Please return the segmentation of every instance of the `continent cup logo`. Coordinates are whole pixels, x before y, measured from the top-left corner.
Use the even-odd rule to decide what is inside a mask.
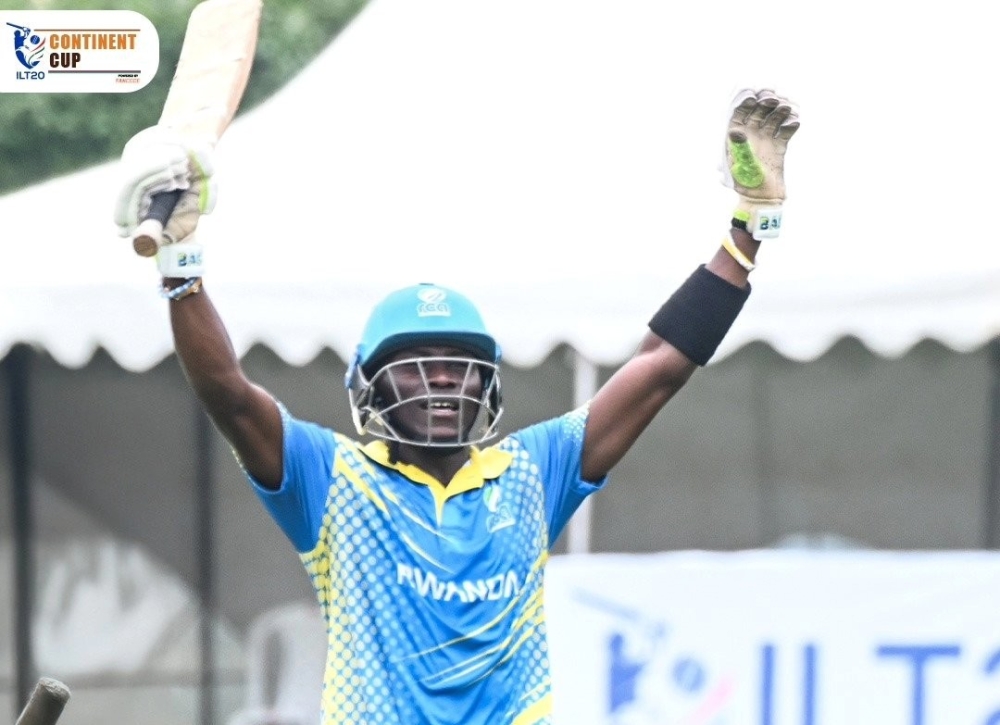
[[[90,93],[131,92],[146,86],[155,76],[159,62],[159,41],[157,32],[149,20],[137,12],[125,10],[26,10],[22,11],[0,11],[0,30],[6,31],[6,52],[0,52],[0,93]]]
[[[19,62],[26,68],[30,70],[35,68],[41,61],[46,45],[45,40],[29,28],[9,22],[6,24],[14,28],[14,51]]]

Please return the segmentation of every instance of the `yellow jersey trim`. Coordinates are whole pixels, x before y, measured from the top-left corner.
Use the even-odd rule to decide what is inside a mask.
[[[470,447],[470,457],[468,462],[458,470],[450,482],[445,484],[415,465],[399,462],[390,462],[389,445],[383,439],[368,443],[361,448],[362,452],[375,462],[399,472],[415,483],[426,485],[434,497],[437,519],[441,521],[444,503],[450,498],[471,490],[482,488],[487,480],[498,478],[513,463],[513,455],[494,447],[481,450],[474,446]]]

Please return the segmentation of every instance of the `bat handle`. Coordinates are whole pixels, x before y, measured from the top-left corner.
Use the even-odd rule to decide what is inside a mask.
[[[133,235],[133,248],[138,255],[145,257],[155,256],[162,242],[163,230],[182,194],[181,190],[156,193],[152,196],[150,208],[146,217],[136,229]]]
[[[26,705],[15,725],[55,725],[70,697],[70,692],[66,685],[55,679],[44,677],[39,680]]]

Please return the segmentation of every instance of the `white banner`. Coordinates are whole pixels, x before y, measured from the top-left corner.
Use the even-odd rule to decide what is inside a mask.
[[[649,555],[554,556],[548,565],[546,593],[555,694],[556,722],[560,725],[1000,725],[1000,555],[986,552],[935,553],[811,552],[777,550],[731,553],[685,552]]]

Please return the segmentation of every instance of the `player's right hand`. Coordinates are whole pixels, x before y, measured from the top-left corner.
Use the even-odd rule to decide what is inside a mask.
[[[182,189],[182,194],[163,232],[163,244],[172,244],[189,241],[197,226],[200,216],[211,212],[216,204],[217,190],[213,178],[214,167],[210,147],[195,148],[186,143],[176,132],[166,126],[153,126],[139,132],[128,141],[123,150],[120,165],[121,183],[115,205],[114,217],[120,236],[129,238],[148,214],[153,194]]]

